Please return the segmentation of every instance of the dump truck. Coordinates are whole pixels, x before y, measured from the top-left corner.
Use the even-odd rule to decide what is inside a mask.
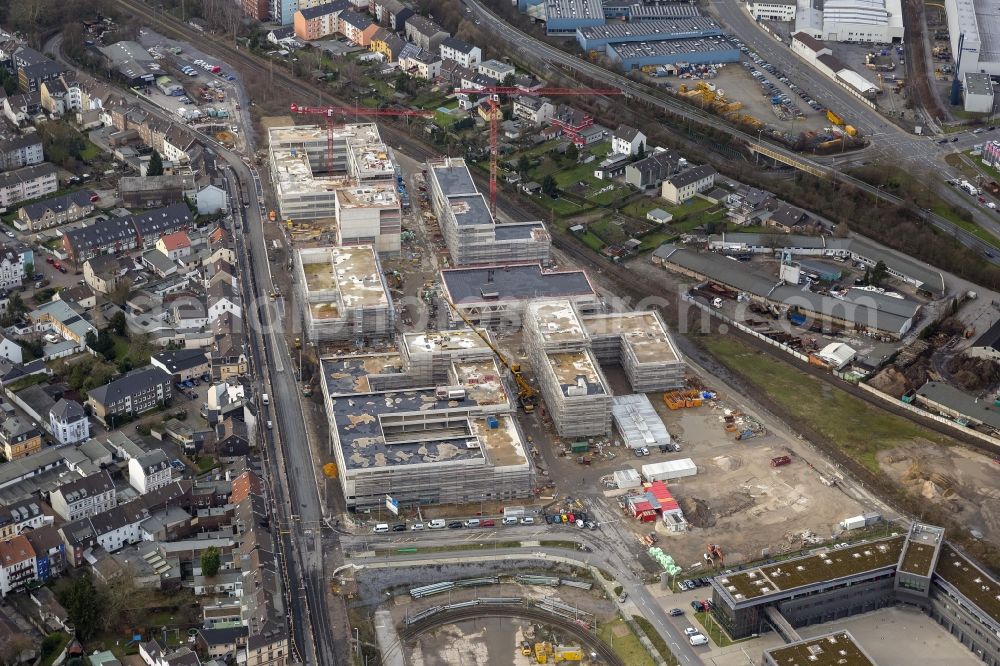
[[[826,113],[827,118],[832,124],[840,126],[840,125],[844,125],[844,120],[836,113],[828,109]]]

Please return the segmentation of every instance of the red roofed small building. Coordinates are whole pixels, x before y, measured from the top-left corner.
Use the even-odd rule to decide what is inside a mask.
[[[241,503],[251,495],[263,495],[263,483],[259,476],[250,469],[237,477],[232,484],[232,490],[229,499],[229,503],[235,505]]]
[[[36,559],[34,551],[28,539],[21,534],[6,541],[0,543],[0,596],[4,597],[10,592],[30,583],[36,579]]]
[[[185,231],[178,231],[173,233],[162,235],[156,243],[156,248],[174,262],[175,261],[191,255],[191,242]]]

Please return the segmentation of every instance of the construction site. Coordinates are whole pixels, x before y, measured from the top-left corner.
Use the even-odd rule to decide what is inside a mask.
[[[362,245],[351,247],[301,248],[294,253],[297,288],[303,315],[305,336],[314,343],[337,342],[374,343],[390,338],[394,333],[394,309],[377,254],[371,245]]]

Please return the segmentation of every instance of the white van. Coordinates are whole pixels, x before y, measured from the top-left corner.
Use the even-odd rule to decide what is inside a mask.
[[[267,393],[263,393],[262,396],[261,401],[262,399],[262,404],[265,406],[269,405],[269,397]]]
[[[432,519],[427,524],[428,529],[442,529],[446,527],[446,521],[442,519]]]
[[[516,525],[518,522],[518,518],[513,516],[509,516],[502,519],[502,525]]]
[[[465,527],[469,528],[480,527],[480,520],[476,518],[472,518],[474,519],[469,519],[465,521]]]
[[[689,643],[693,646],[700,646],[708,644],[708,640],[703,634],[697,633],[689,636]]]
[[[388,524],[381,523],[375,525],[373,529],[373,533],[386,533],[390,530]]]

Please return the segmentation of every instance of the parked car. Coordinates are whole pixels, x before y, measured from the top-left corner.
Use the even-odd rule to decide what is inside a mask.
[[[689,603],[695,612],[702,612],[703,610],[702,606],[700,601],[696,600],[694,600]]]
[[[699,631],[692,627],[688,627],[684,629],[684,634],[689,637],[700,633]]]
[[[491,519],[485,519],[480,521],[480,527],[494,527],[497,525],[496,524],[495,520]]]
[[[535,522],[534,518],[529,516],[530,517],[522,517],[519,522],[523,525],[533,525]]]
[[[412,531],[419,531],[424,529],[424,524],[420,522],[415,523],[411,524],[410,529]]]
[[[618,603],[623,603],[628,597],[628,593],[623,591],[618,597],[617,599]]]
[[[673,608],[668,611],[668,615],[675,617],[680,616],[684,614],[683,610],[679,608]]]
[[[453,521],[449,523],[448,524],[448,528],[453,529],[460,529],[463,527],[463,523],[460,521]]]
[[[442,529],[446,527],[446,522],[442,519],[431,519],[427,525],[428,529]]]

